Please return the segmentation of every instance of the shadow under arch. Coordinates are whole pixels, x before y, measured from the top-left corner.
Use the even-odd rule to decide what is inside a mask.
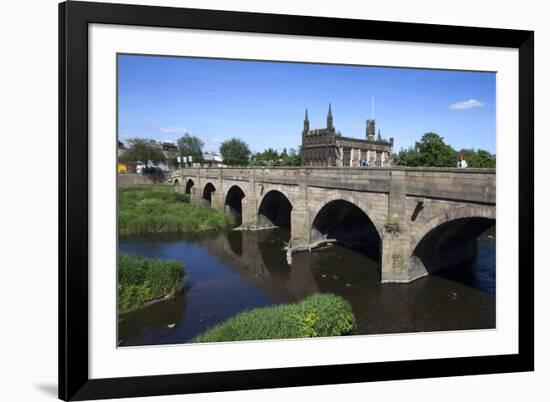
[[[258,226],[277,226],[283,228],[290,229],[291,223],[291,212],[293,208],[291,203],[288,198],[281,192],[277,190],[271,190],[265,194],[261,201],[258,211]]]
[[[243,231],[229,231],[227,234],[227,239],[229,246],[230,249],[233,254],[238,257],[242,256],[243,252]]]
[[[440,221],[438,225],[431,224],[428,229],[416,243],[413,247],[412,256],[413,260],[419,260],[428,274],[432,274],[437,273],[441,276],[445,276],[443,272],[438,272],[453,267],[468,266],[478,255],[478,240],[482,234],[495,227],[496,223],[495,219],[489,216],[458,216],[448,220]],[[465,277],[462,281],[470,282]]]
[[[370,209],[368,204],[364,203],[359,199],[352,195],[346,194],[334,194],[327,197],[320,202],[312,212],[312,217],[317,216],[320,211],[328,204],[333,201],[346,201],[356,206],[360,209],[368,216],[370,220],[374,225],[380,238],[382,237],[383,229],[382,225],[376,218],[373,213]]]
[[[231,214],[234,218],[236,226],[240,226],[242,222],[242,200],[245,196],[243,191],[238,185],[233,185],[228,191],[225,198],[224,207],[225,212]]]
[[[191,192],[191,190],[195,183],[194,182],[192,179],[188,179],[186,183],[185,189],[185,193],[188,194],[192,193]]]
[[[174,179],[173,183],[176,187],[179,183],[179,179],[175,178],[177,179]]]
[[[207,206],[211,206],[212,204],[212,193],[216,191],[216,189],[213,184],[209,182],[204,187],[202,197],[204,202]]]
[[[311,226],[311,241],[314,242],[325,239],[331,239],[339,244],[357,251],[375,261],[380,261],[381,238],[375,225],[368,215],[358,206],[352,202],[340,199],[336,199],[326,203],[316,214]]]

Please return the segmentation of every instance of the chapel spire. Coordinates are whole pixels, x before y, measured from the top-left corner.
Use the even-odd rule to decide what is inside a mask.
[[[329,106],[327,118],[327,129],[333,130],[334,129],[333,122],[333,117],[331,107],[331,103],[329,103]]]

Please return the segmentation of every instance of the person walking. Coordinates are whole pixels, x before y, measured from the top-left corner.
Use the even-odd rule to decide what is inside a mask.
[[[467,168],[467,163],[463,155],[464,154],[459,154],[459,159],[457,165],[458,168]]]

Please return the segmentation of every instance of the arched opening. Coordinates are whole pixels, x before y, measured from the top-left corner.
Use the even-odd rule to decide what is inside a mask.
[[[174,179],[173,183],[175,186],[179,185],[179,181],[176,177],[176,179]]]
[[[188,181],[187,179],[185,191],[186,194],[190,194],[191,192],[191,190],[194,185],[194,184],[193,180],[189,179]]]
[[[276,226],[287,229],[290,229],[292,205],[286,196],[282,193],[273,189],[267,193],[263,198],[258,211],[258,226]]]
[[[245,196],[245,195],[241,188],[235,185],[229,189],[229,190],[226,196],[224,209],[226,213],[233,215],[235,222],[236,226],[240,226],[242,222],[242,200]]]
[[[329,202],[321,208],[314,220],[311,229],[311,238],[312,242],[324,240],[331,240],[336,243],[360,252],[375,261],[380,261],[380,237],[376,228],[373,223],[363,210],[351,202],[338,199]]]
[[[212,205],[212,193],[216,191],[215,186],[211,183],[207,183],[204,188],[203,191],[203,198],[205,205],[210,206]]]
[[[445,222],[430,230],[419,242],[414,249],[413,258],[418,259],[429,274],[434,274],[461,282],[477,288],[494,292],[495,264],[495,219],[480,217],[466,217]]]

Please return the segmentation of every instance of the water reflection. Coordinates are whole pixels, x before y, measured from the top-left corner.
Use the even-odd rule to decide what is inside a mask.
[[[338,294],[350,302],[357,319],[356,334],[364,334],[487,328],[495,328],[495,247],[494,230],[484,233],[478,241],[479,257],[470,264],[450,268],[408,284],[380,284],[380,268],[377,262],[365,256],[363,250],[332,246],[311,252],[293,254],[290,264],[284,247],[289,238],[288,230],[275,229],[259,231],[240,231],[188,235],[122,238],[119,243],[120,252],[132,252],[146,257],[178,260],[183,261],[190,275],[190,291],[168,301],[163,301],[123,317],[119,324],[119,340],[122,346],[152,344],[183,343],[210,327],[244,310],[279,303],[289,303],[318,292],[328,292]]]

